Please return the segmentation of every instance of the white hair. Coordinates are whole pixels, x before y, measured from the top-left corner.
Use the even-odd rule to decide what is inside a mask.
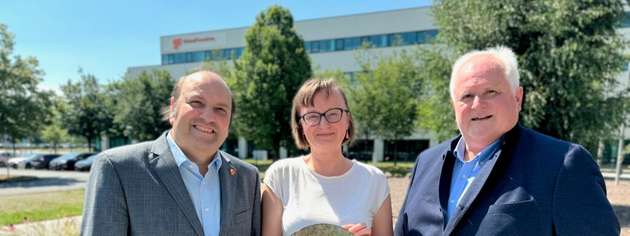
[[[450,94],[452,99],[454,99],[454,83],[457,79],[456,76],[459,71],[464,64],[468,62],[472,58],[481,55],[487,55],[492,57],[496,59],[501,63],[504,70],[505,79],[509,82],[513,94],[520,85],[519,78],[518,65],[517,58],[513,51],[509,47],[501,46],[497,46],[495,47],[489,48],[482,50],[476,50],[469,52],[458,58],[454,65],[453,64],[450,80]]]

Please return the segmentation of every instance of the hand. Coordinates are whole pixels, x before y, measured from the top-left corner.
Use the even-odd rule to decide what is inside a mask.
[[[355,236],[370,236],[371,234],[371,228],[369,228],[366,226],[362,224],[345,224],[347,225],[343,225],[342,227],[347,230]]]

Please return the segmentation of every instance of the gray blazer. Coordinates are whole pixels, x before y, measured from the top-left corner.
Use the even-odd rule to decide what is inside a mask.
[[[166,132],[156,140],[112,149],[101,153],[92,166],[91,175],[87,185],[80,235],[204,235],[203,229],[166,140]],[[223,152],[219,152],[224,161],[219,170],[221,192],[220,235],[260,235],[261,224],[260,185],[258,170],[253,166]]]

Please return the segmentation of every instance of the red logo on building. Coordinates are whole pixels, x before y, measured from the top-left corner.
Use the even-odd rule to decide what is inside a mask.
[[[176,38],[172,40],[172,44],[174,49],[178,49],[182,44],[183,43],[182,38]]]

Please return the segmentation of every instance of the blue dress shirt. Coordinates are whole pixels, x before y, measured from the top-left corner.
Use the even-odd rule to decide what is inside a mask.
[[[177,164],[180,173],[196,210],[197,215],[203,227],[204,235],[209,236],[215,236],[219,235],[220,229],[220,218],[221,206],[220,202],[221,198],[220,191],[219,172],[222,162],[220,155],[218,152],[208,166],[208,170],[204,177],[201,175],[197,164],[189,160],[180,148],[176,144],[170,133],[167,136],[167,141],[174,158]]]
[[[453,169],[450,188],[447,211],[447,217],[446,222],[448,222],[457,212],[459,202],[462,197],[470,185],[474,180],[482,168],[489,159],[493,158],[495,154],[500,147],[500,138],[483,149],[471,160],[467,161],[469,162],[464,161],[465,151],[465,142],[463,137],[461,137],[457,144],[454,153],[455,157],[456,157]]]

